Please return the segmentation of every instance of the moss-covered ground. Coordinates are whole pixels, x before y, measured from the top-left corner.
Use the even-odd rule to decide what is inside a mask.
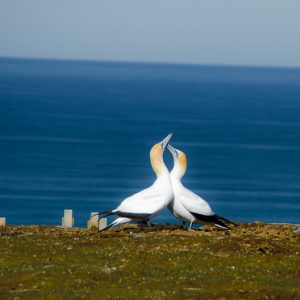
[[[101,233],[88,231],[84,229],[62,229],[44,226],[9,226],[0,235],[0,299],[211,299],[300,299],[300,233],[294,232],[298,227],[287,225],[267,225],[261,223],[241,224],[230,231],[223,231],[206,225],[200,230],[188,230],[174,226],[162,226],[142,227],[131,225]]]

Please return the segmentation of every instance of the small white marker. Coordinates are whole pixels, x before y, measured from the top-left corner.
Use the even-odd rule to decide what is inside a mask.
[[[73,211],[72,209],[65,209],[64,212],[64,217],[62,219],[62,227],[67,228],[72,228],[74,224]]]
[[[99,220],[99,230],[101,230],[107,226],[107,218],[103,218]]]
[[[99,228],[98,220],[99,218],[98,212],[92,212],[89,221],[88,219],[88,223],[87,225],[89,226],[87,226],[89,230],[98,230]]]

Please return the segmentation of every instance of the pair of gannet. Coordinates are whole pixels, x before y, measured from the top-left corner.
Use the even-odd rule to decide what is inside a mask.
[[[119,217],[101,231],[133,221],[142,222],[147,221],[156,216],[165,208],[167,207],[175,217],[184,222],[190,222],[190,229],[193,224],[213,224],[228,230],[228,226],[224,223],[233,223],[228,220],[219,216],[214,213],[206,201],[183,186],[181,179],[185,174],[187,166],[187,160],[184,153],[168,144],[173,134],[169,134],[163,141],[154,145],[150,152],[150,159],[152,167],[157,177],[153,184],[149,187],[123,200],[117,208],[110,211],[101,212],[102,218],[111,215],[115,215]],[[174,166],[170,174],[163,160],[163,154],[166,146],[172,154],[174,161]]]

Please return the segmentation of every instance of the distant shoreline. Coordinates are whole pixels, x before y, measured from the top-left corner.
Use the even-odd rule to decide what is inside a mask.
[[[134,61],[130,60],[126,61],[122,60],[114,60],[106,59],[108,60],[86,59],[71,58],[41,57],[22,57],[4,56],[0,56],[0,60],[38,61],[42,62],[43,61],[47,62],[51,61],[56,62],[68,62],[72,63],[76,62],[81,63],[107,64],[113,64],[136,65],[144,65],[168,66],[197,67],[222,68],[246,69],[261,69],[296,70],[300,70],[300,66],[285,66],[253,65],[226,64],[204,63],[193,63],[195,64],[189,63],[168,62],[150,61]]]

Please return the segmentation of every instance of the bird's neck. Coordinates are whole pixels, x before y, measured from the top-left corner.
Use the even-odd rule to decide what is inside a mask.
[[[161,188],[163,187],[164,191],[165,189],[169,189],[172,185],[171,181],[170,174],[166,166],[163,169],[163,166],[160,170],[160,172],[156,173],[156,177],[157,177],[154,183],[154,185],[156,185],[160,187]]]
[[[169,172],[164,162],[162,154],[164,154],[163,153],[159,147],[158,150],[156,150],[152,148],[150,155],[150,159],[152,167],[157,177],[157,178],[167,176],[169,176]]]
[[[163,160],[161,160],[160,164],[154,169],[153,167],[153,169],[158,179],[159,178],[164,178],[168,177],[169,179],[169,172]]]
[[[170,174],[172,179],[173,180],[178,181],[180,182],[182,178],[185,174],[186,170],[186,168],[183,168],[177,161],[174,165],[174,166]]]

